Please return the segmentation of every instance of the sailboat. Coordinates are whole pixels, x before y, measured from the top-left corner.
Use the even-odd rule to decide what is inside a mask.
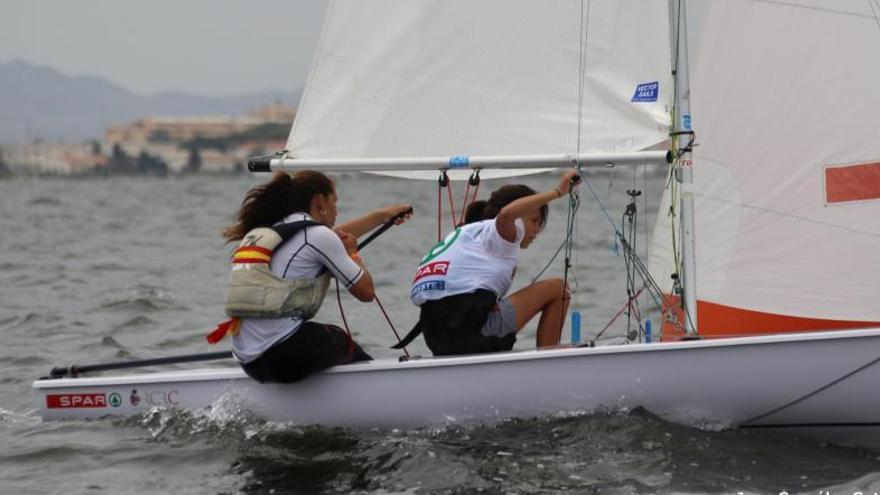
[[[588,179],[591,167],[624,167],[670,162],[670,175],[652,238],[646,279],[662,299],[662,339],[630,343],[412,360],[386,359],[337,367],[295,384],[258,384],[236,368],[35,380],[45,420],[137,414],[152,406],[202,409],[231,396],[265,419],[340,426],[404,428],[451,421],[486,421],[559,412],[644,407],[663,418],[688,423],[774,429],[820,436],[841,443],[880,447],[880,301],[880,137],[876,121],[880,113],[880,2],[827,0],[749,1],[584,0],[555,2],[438,0],[381,1],[334,0],[329,6],[316,55],[286,151],[250,162],[251,171],[310,169],[371,172],[417,179],[503,177],[562,167],[580,167]]]

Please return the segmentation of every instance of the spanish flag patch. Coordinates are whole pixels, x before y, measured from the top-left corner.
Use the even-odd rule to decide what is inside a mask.
[[[272,250],[257,246],[244,246],[235,250],[232,257],[232,261],[234,264],[245,263],[269,263],[272,255]]]

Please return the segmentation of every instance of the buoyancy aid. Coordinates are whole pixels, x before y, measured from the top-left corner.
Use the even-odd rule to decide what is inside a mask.
[[[497,305],[498,297],[493,291],[479,289],[474,292],[456,295],[426,302],[420,306],[420,316],[418,321],[409,333],[393,348],[400,349],[412,342],[418,335],[424,333],[426,342],[434,355],[449,355],[474,353],[468,348],[469,337],[478,335],[486,322],[490,311]]]
[[[296,317],[308,320],[318,312],[325,296],[330,282],[330,273],[326,271],[316,278],[283,279],[271,272],[270,263],[274,250],[298,232],[308,227],[322,224],[309,220],[303,220],[269,227],[253,229],[244,236],[238,247],[233,253],[231,274],[227,285],[225,309],[228,316],[235,318],[267,318]]]

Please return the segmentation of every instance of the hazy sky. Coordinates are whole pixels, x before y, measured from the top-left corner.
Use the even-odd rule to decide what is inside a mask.
[[[209,95],[226,95],[265,89],[297,90],[304,83],[320,31],[327,2],[323,0],[160,0],[138,1],[114,0],[0,0],[0,64],[17,59],[48,66],[70,75],[99,75],[139,94],[176,90]]]

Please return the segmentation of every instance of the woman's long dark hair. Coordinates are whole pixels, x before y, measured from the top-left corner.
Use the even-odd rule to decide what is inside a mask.
[[[222,231],[222,236],[229,242],[241,240],[250,230],[259,227],[267,227],[273,225],[292,213],[309,211],[312,199],[317,194],[328,195],[334,193],[335,188],[331,179],[322,173],[313,171],[300,171],[292,175],[280,171],[267,183],[253,188],[248,191],[236,216],[236,222]]]
[[[463,222],[465,224],[491,219],[496,217],[502,208],[520,198],[532,195],[537,193],[531,187],[524,185],[505,185],[493,192],[488,200],[481,200],[470,203],[467,208]],[[542,228],[546,225],[548,213],[548,205],[545,204],[540,207],[540,224]]]

